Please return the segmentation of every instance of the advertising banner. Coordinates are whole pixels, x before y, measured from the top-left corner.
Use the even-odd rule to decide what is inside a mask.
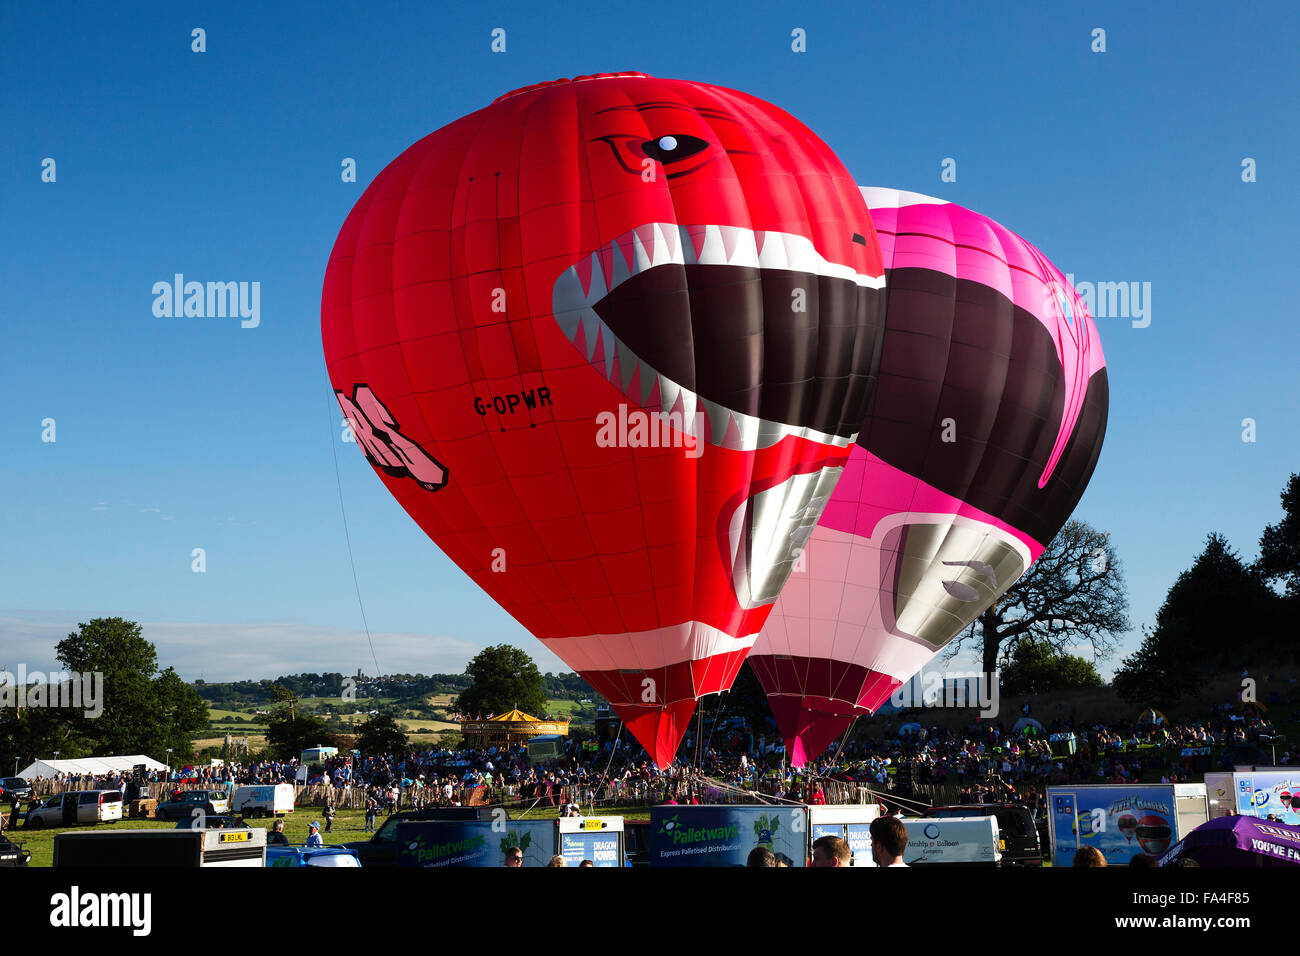
[[[879,806],[874,804],[861,805],[815,806],[808,808],[812,842],[823,836],[834,836],[847,840],[852,854],[851,867],[870,867],[875,865],[871,852],[870,823],[880,815]]]
[[[1001,858],[996,817],[990,816],[951,818],[907,818],[903,822],[908,834],[908,841],[903,859],[909,866],[943,864],[995,865]]]
[[[1077,850],[1085,846],[1093,846],[1100,850],[1109,865],[1126,865],[1137,855],[1160,857],[1175,841],[1176,812],[1173,787],[1168,785],[1117,785],[1104,787],[1050,788],[1048,792],[1054,844],[1052,848],[1054,865],[1069,867]]]
[[[399,824],[396,830],[397,866],[444,867],[503,867],[507,850],[517,845],[523,852],[523,866],[528,867],[546,867],[555,851],[555,821],[461,821],[424,821]]]
[[[1236,807],[1238,814],[1266,819],[1271,815],[1280,822],[1295,825],[1300,823],[1300,770],[1281,770],[1236,771],[1235,776]]]
[[[564,857],[566,866],[577,866],[584,860],[589,860],[597,867],[619,867],[623,865],[622,841],[623,821],[621,817],[560,818],[560,854]]]
[[[671,867],[686,866],[724,867],[745,865],[750,851],[764,845],[788,866],[801,867],[806,865],[808,830],[807,807],[710,805],[706,806],[659,806],[651,810],[651,865]]]

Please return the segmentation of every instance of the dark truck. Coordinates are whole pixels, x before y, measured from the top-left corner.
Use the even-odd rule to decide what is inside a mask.
[[[155,818],[159,820],[178,820],[195,816],[195,811],[202,811],[202,815],[218,815],[228,813],[230,807],[229,800],[224,792],[212,790],[193,790],[182,793],[179,799],[171,799],[159,803],[155,810]]]
[[[386,818],[370,840],[349,842],[337,845],[345,849],[355,851],[362,867],[396,867],[398,848],[396,834],[398,824],[406,822],[471,820],[491,820],[494,807],[440,807],[395,812]]]
[[[1043,860],[1038,828],[1032,811],[1022,804],[999,803],[938,806],[929,808],[922,813],[923,817],[967,817],[991,815],[996,816],[1001,842],[1002,866],[1042,866]]]

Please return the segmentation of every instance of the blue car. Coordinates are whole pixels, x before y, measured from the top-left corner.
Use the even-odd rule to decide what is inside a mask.
[[[361,864],[356,851],[340,847],[308,847],[297,845],[273,844],[266,847],[266,867],[326,867],[359,868]]]

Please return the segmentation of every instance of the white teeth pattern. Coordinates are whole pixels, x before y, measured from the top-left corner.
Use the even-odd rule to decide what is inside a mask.
[[[606,296],[608,289],[605,280],[603,268],[599,254],[593,253],[590,259],[590,280],[591,284],[589,290],[584,294],[587,304],[593,304]],[[581,291],[581,284],[579,280],[578,284],[578,291]],[[575,267],[573,278],[577,279]]]
[[[622,237],[609,245],[609,257],[611,264],[611,270],[610,290],[613,290],[633,275],[629,268],[626,255],[623,247],[628,237]]]
[[[635,355],[630,348],[620,341],[616,341],[616,354],[621,378],[621,382],[616,382],[624,393],[627,393],[639,363]],[[633,396],[640,403],[644,401],[644,396]]]
[[[606,377],[626,395],[639,368],[641,394],[628,397],[641,406],[658,384],[663,415],[674,411],[684,416],[685,432],[700,439],[701,422],[696,420],[697,410],[708,416],[710,444],[749,450],[771,446],[790,434],[845,448],[856,439],[856,434],[847,438],[749,416],[704,399],[645,364],[605,324],[594,311],[595,304],[634,275],[667,264],[729,265],[798,271],[817,275],[848,279],[865,288],[883,289],[885,277],[862,275],[848,266],[825,261],[807,237],[780,232],[755,232],[743,227],[710,225],[698,226],[652,223],[626,233],[589,257],[589,286],[585,290],[576,264],[561,272],[553,287],[553,314],[563,333],[585,353],[588,361],[597,361],[603,355]],[[614,376],[617,355],[618,381]]]
[[[661,410],[665,412],[671,411],[682,388],[678,384],[663,376],[658,377]]]

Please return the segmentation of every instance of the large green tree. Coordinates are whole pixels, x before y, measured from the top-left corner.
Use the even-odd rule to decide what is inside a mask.
[[[369,718],[358,727],[356,737],[357,748],[365,755],[396,754],[405,752],[408,745],[408,737],[401,727],[391,715],[379,714]]]
[[[143,636],[140,625],[122,618],[99,618],[83,623],[56,646],[57,657],[66,670],[80,674],[90,673],[102,675],[103,699],[102,714],[87,716],[80,710],[66,711],[72,734],[90,741],[95,754],[145,754],[164,760],[168,746],[174,750],[173,760],[189,759],[192,753],[192,738],[208,724],[208,705],[170,667],[159,674],[156,647]]]
[[[98,618],[82,624],[57,645],[56,654],[63,669],[82,679],[89,675],[90,689],[82,680],[84,706],[78,707],[12,709],[0,716],[0,767],[58,754],[62,757],[145,754],[164,761],[171,747],[173,761],[188,760],[193,752],[192,738],[208,724],[208,704],[170,668],[158,673],[156,647],[144,637],[139,624],[120,618]],[[101,697],[98,708],[85,696],[97,683]]]
[[[471,686],[459,694],[456,705],[463,713],[474,714],[503,713],[515,707],[533,714],[539,713],[547,708],[543,677],[529,655],[518,647],[502,644],[483,649],[467,666],[466,673],[472,680]]]
[[[985,674],[995,673],[999,659],[1011,656],[1020,641],[1042,642],[1059,653],[1077,645],[1089,644],[1094,659],[1104,659],[1112,652],[1120,633],[1129,629],[1127,593],[1118,557],[1108,535],[1081,521],[1070,520],[1050,542],[1028,571],[971,623],[950,646],[949,656],[954,656],[965,642],[974,641],[979,648]]]
[[[267,723],[267,746],[272,755],[278,760],[289,760],[301,755],[303,750],[319,745],[327,745],[328,732],[324,721],[314,715],[299,712],[292,715],[286,710],[272,714]]]
[[[1255,566],[1266,580],[1283,584],[1289,597],[1300,600],[1300,474],[1292,474],[1281,496],[1283,508],[1283,519],[1276,524],[1267,526],[1260,539],[1260,554]]]
[[[1143,643],[1116,671],[1114,685],[1121,697],[1135,703],[1154,706],[1173,702],[1195,688],[1207,673],[1216,669],[1239,669],[1244,665],[1278,659],[1292,649],[1280,647],[1277,641],[1281,621],[1282,599],[1269,587],[1259,572],[1244,562],[1222,534],[1212,533],[1191,567],[1180,574],[1157,613],[1155,627],[1146,633]]]
[[[56,648],[58,660],[69,672],[102,674],[104,700],[102,714],[96,717],[86,717],[80,712],[69,713],[69,720],[76,731],[95,741],[97,751],[104,754],[131,754],[152,752],[159,742],[163,712],[154,692],[153,678],[157,671],[157,653],[154,645],[143,637],[140,625],[121,618],[98,618],[86,623],[79,623],[77,631],[68,635]]]
[[[1044,641],[1023,640],[1017,643],[1009,659],[1004,662],[999,672],[1000,694],[1007,695],[1036,694],[1047,691],[1087,687],[1100,687],[1104,683],[1093,662],[1079,656],[1060,652]]]
[[[154,692],[160,712],[159,743],[165,752],[166,748],[172,748],[174,760],[193,755],[192,741],[195,735],[209,725],[209,707],[193,687],[187,684],[170,665],[153,680]]]
[[[319,745],[326,745],[328,730],[325,721],[316,715],[303,712],[299,705],[300,701],[295,693],[282,685],[271,686],[272,697],[279,703],[271,710],[267,725],[267,748],[275,759],[288,760],[299,757],[304,749]]]

